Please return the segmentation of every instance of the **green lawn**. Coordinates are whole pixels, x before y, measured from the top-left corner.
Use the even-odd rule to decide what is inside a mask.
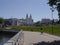
[[[17,30],[15,29],[20,30],[21,30],[21,29],[25,31],[31,31],[40,32],[40,30],[41,26],[12,26],[12,30],[13,29]],[[59,25],[54,25],[53,28],[53,34],[56,35],[60,35],[60,25],[58,24]],[[42,26],[42,27],[44,31],[44,32],[52,34],[52,26]]]

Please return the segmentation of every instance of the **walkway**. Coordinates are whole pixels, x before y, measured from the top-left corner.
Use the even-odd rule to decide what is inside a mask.
[[[40,32],[35,32],[23,31],[24,33],[24,45],[32,45],[33,43],[37,43],[43,41],[48,42],[49,41],[50,42],[56,40],[60,40],[60,37],[55,36],[45,33],[42,35],[41,36]]]

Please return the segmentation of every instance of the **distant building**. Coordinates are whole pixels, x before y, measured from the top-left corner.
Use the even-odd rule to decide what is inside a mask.
[[[51,20],[49,19],[42,19],[41,22],[41,24],[46,25],[50,24],[51,22]]]
[[[25,25],[26,21],[25,19],[18,19],[17,24],[17,26],[21,26]]]
[[[4,26],[12,25],[12,20],[10,19],[4,19]]]
[[[33,20],[31,15],[31,13],[29,18],[27,13],[26,15],[26,18],[25,19],[21,18],[23,19],[12,18],[8,19],[4,19],[4,25],[9,25],[16,26],[14,25],[19,26],[28,25],[32,25],[33,24]]]
[[[33,20],[31,15],[31,13],[29,18],[27,13],[26,18],[26,24],[28,25],[32,25],[33,24]]]
[[[19,19],[15,18],[10,19],[12,20],[12,26],[17,25],[17,20]]]
[[[33,20],[31,15],[31,13],[29,18],[27,13],[26,15],[26,19],[18,19],[17,24],[18,26],[21,25],[19,26],[24,25],[32,25],[33,24]]]
[[[4,19],[4,25],[13,25],[11,26],[17,25],[17,19],[15,18],[12,18],[8,19]]]
[[[54,19],[54,22],[57,22],[58,20],[59,19]]]

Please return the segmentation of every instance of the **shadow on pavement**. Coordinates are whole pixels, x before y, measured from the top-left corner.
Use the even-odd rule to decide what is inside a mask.
[[[50,42],[44,42],[44,41],[33,44],[34,45],[60,45],[60,40],[56,41]]]

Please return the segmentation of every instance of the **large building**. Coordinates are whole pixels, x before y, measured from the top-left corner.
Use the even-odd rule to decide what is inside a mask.
[[[31,13],[29,18],[27,13],[26,18],[26,24],[28,25],[32,25],[33,24],[33,20],[31,15]]]
[[[18,19],[17,24],[17,26],[22,26],[26,24],[26,20],[24,19]]]
[[[31,14],[30,15],[28,18],[28,14],[26,14],[26,18],[25,19],[21,18],[23,19],[20,19],[15,18],[5,19],[4,22],[5,25],[9,25],[16,26],[14,25],[19,26],[30,25],[34,24],[33,23],[33,20]]]
[[[49,19],[45,19],[47,18],[41,20],[41,24],[46,25],[51,24],[51,20]]]
[[[32,25],[33,24],[33,20],[31,14],[30,15],[28,18],[28,14],[26,14],[26,18],[25,19],[21,18],[23,19],[18,19],[17,24],[18,25]]]
[[[12,26],[17,25],[17,20],[19,19],[15,18],[10,19],[12,20]]]
[[[15,18],[12,18],[8,19],[4,19],[4,25],[8,26],[6,25],[13,25],[11,26],[17,25],[17,20],[19,20]]]

